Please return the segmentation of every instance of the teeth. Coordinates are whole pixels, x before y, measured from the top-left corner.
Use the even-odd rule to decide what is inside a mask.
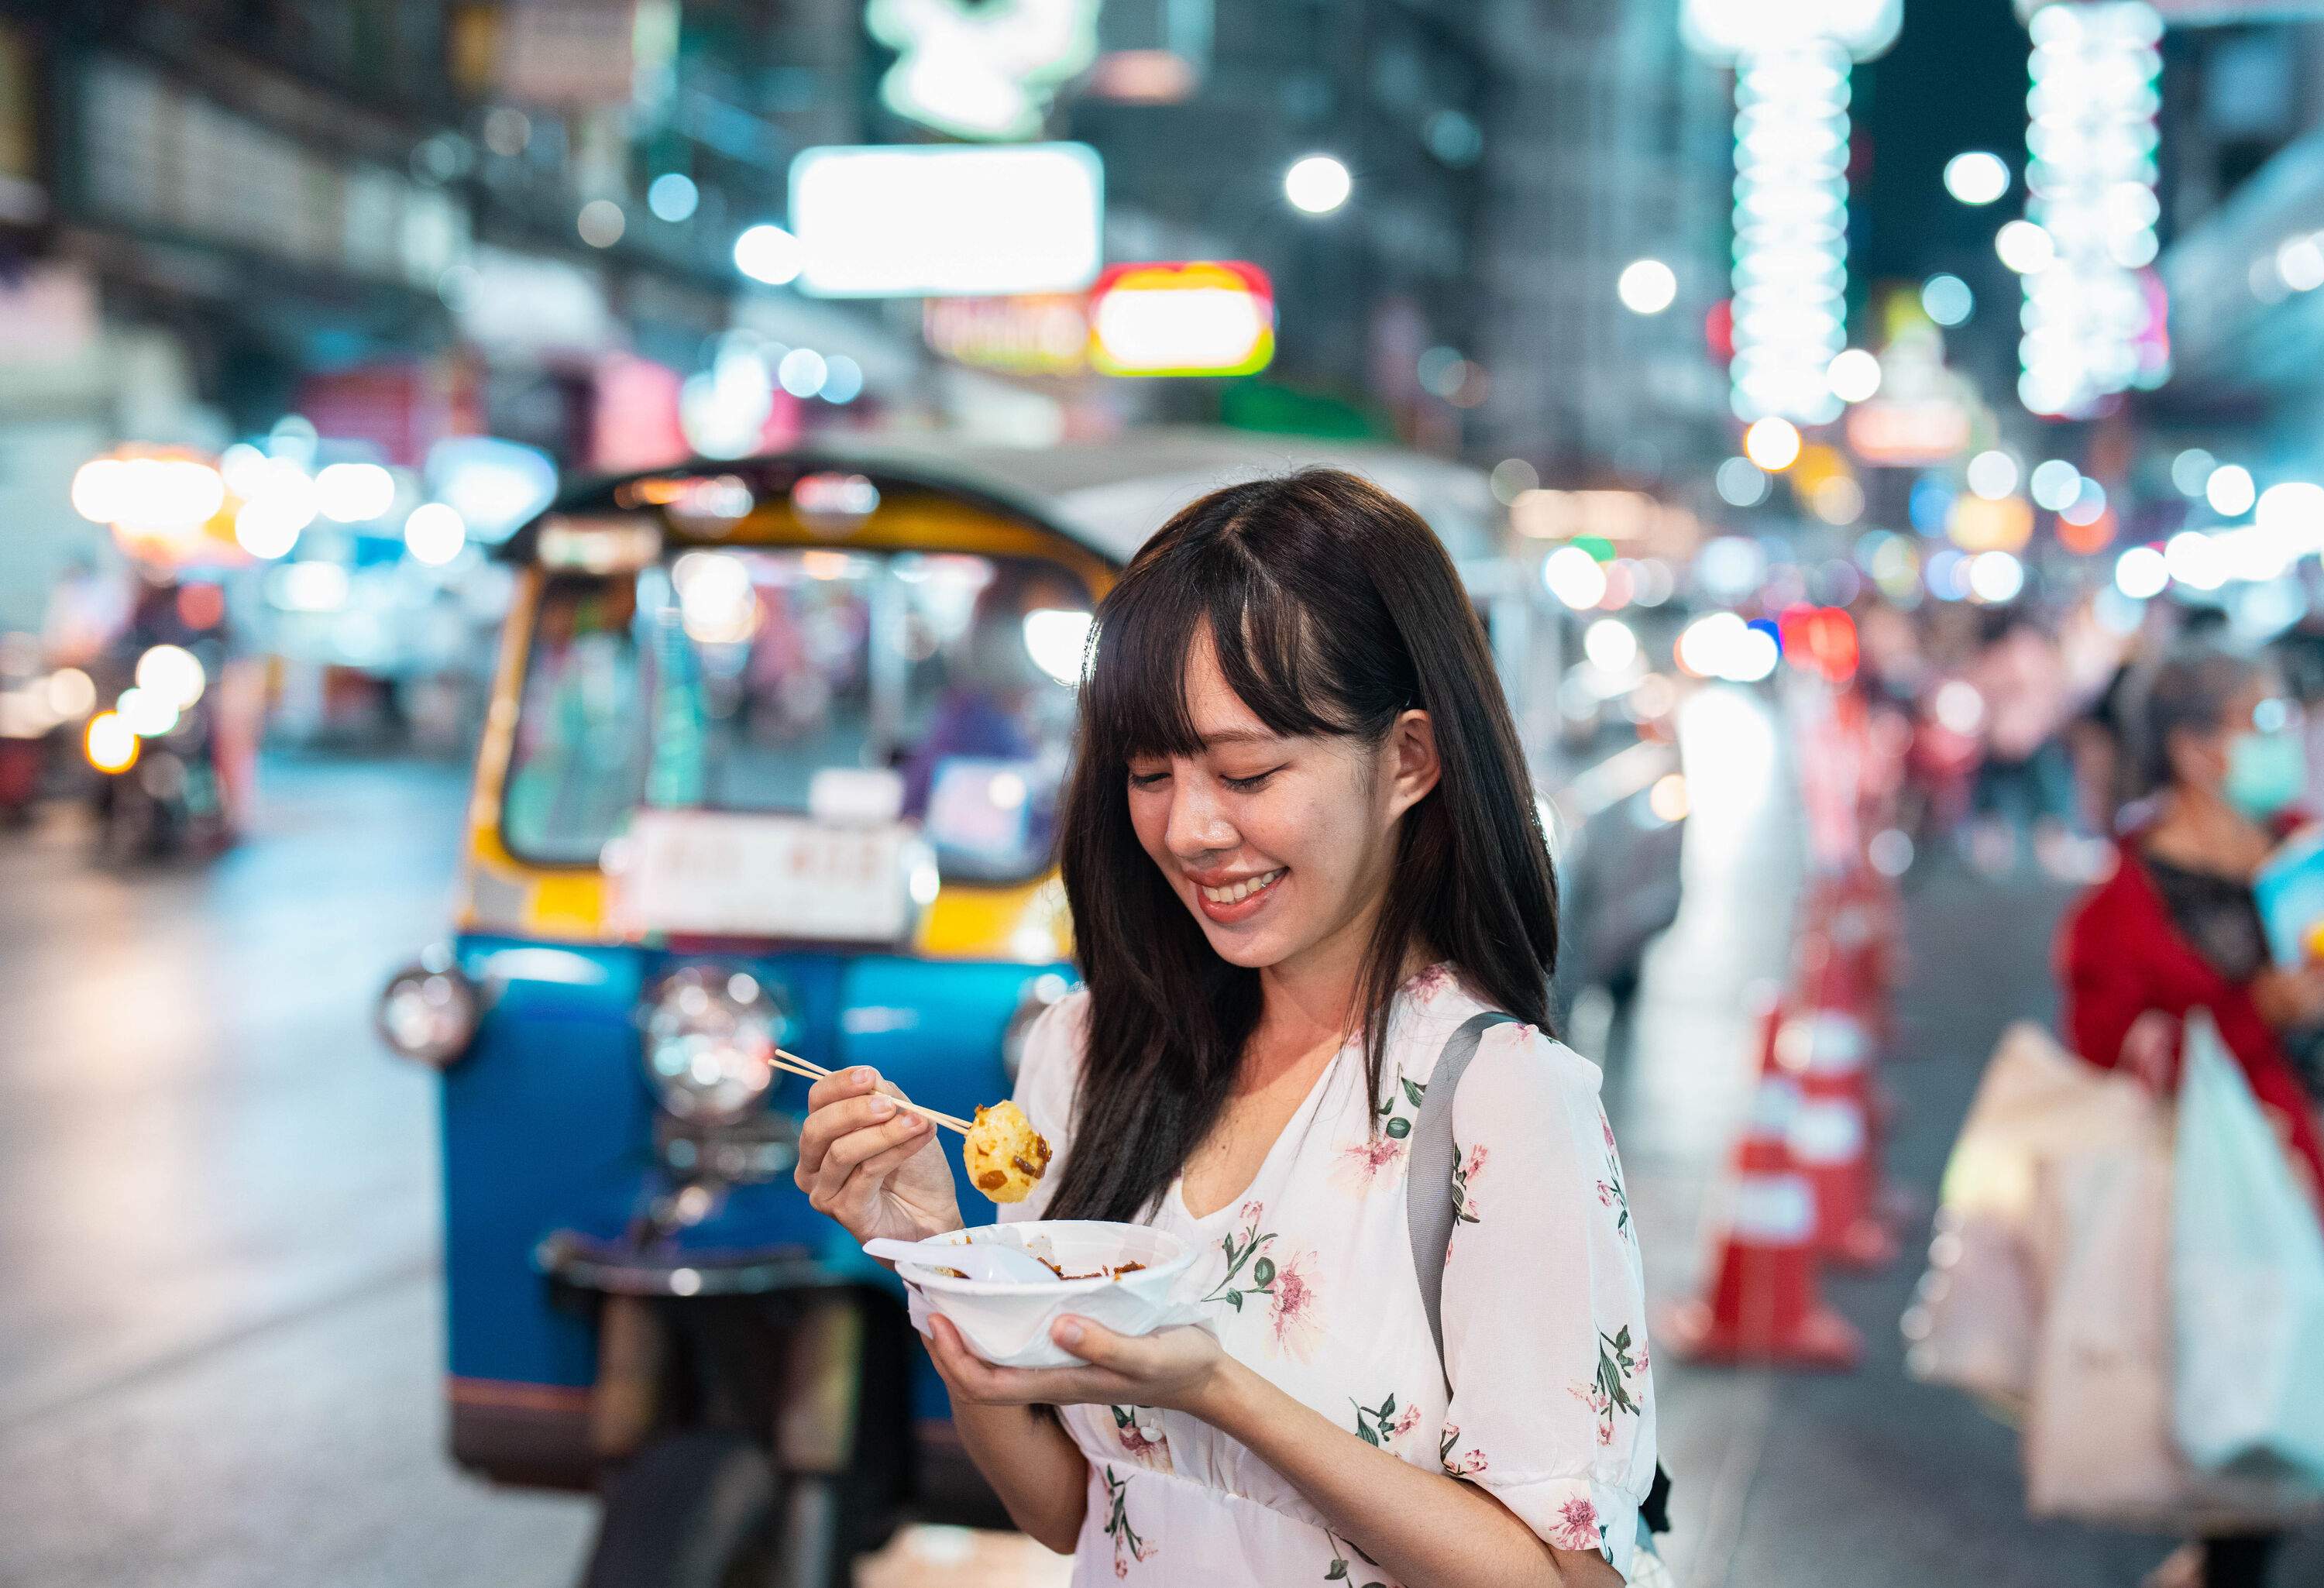
[[[1282,867],[1260,876],[1245,880],[1220,888],[1203,887],[1201,891],[1206,899],[1215,903],[1226,904],[1239,901],[1266,888],[1283,874]]]

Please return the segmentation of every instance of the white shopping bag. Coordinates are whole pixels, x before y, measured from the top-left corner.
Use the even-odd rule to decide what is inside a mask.
[[[2315,1491],[2303,1483],[2200,1473],[2181,1455],[2172,1435],[2172,1392],[2169,1284],[2172,1173],[2170,1119],[2159,1104],[2146,1103],[2143,1141],[2051,1157],[2041,1166],[2034,1240],[2052,1277],[2039,1334],[2024,1443],[2028,1506],[2033,1513],[2168,1532],[2200,1533],[2292,1523],[2311,1512]]]
[[[2206,1012],[2198,1011],[2186,1021],[2175,1157],[2172,1279],[2176,1350],[2174,1425],[2181,1445],[2192,1461],[2211,1471],[2288,1472],[2324,1486],[2324,1227],[2293,1177],[2286,1153]]]
[[[2154,1106],[2135,1080],[2090,1066],[2066,1050],[2041,1026],[2021,1020],[2006,1030],[1987,1066],[1945,1168],[1931,1261],[1903,1325],[1909,1343],[1907,1368],[1915,1377],[1976,1394],[2008,1417],[2020,1414],[2030,1390],[2043,1305],[2052,1287],[2055,1241],[2037,1240],[2036,1200],[2042,1165],[2060,1154],[2111,1149],[2135,1154],[2154,1145]]]

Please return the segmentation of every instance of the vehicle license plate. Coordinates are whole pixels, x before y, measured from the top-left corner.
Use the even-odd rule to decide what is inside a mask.
[[[899,823],[841,826],[793,817],[695,811],[640,810],[633,818],[613,871],[616,919],[624,931],[858,942],[893,942],[907,937],[914,926],[913,874],[931,865],[926,845],[911,825]]]

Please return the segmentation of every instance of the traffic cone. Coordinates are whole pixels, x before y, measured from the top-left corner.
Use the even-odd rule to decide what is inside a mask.
[[[1763,1026],[1761,1073],[1743,1136],[1738,1140],[1707,1295],[1673,1309],[1660,1331],[1683,1359],[1721,1362],[1764,1362],[1826,1369],[1852,1368],[1861,1354],[1861,1339],[1852,1326],[1824,1305],[1818,1291],[1814,1193],[1793,1161],[1789,1139],[1799,1100],[1798,1085],[1771,1060],[1781,1011],[1770,1011]]]
[[[1773,1040],[1775,1065],[1798,1087],[1798,1101],[1789,1123],[1787,1141],[1794,1163],[1809,1186],[1814,1203],[1812,1242],[1821,1255],[1856,1269],[1876,1269],[1895,1260],[1898,1245],[1880,1213],[1880,1180],[1871,1113],[1868,1068],[1874,1042],[1865,1022],[1847,1007],[1834,1007],[1830,988],[1783,1018]]]

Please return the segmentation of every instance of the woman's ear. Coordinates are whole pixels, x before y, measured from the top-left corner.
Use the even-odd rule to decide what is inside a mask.
[[[1386,745],[1388,760],[1388,814],[1391,818],[1402,815],[1434,789],[1441,777],[1441,766],[1432,722],[1427,713],[1415,708],[1402,713],[1390,727]]]

